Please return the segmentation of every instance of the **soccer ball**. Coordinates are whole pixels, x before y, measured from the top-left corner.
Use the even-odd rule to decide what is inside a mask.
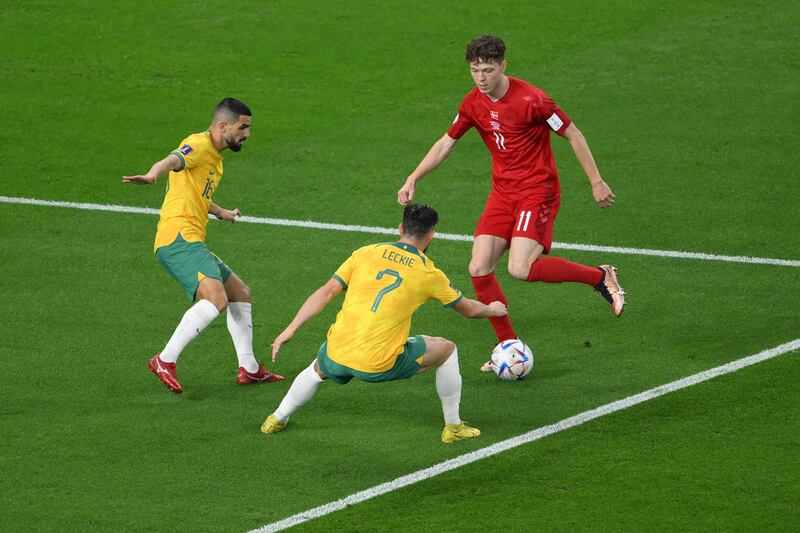
[[[497,377],[503,380],[514,381],[523,378],[530,373],[533,367],[534,360],[532,351],[529,346],[519,339],[513,339],[498,344],[493,351],[491,355],[491,366]]]

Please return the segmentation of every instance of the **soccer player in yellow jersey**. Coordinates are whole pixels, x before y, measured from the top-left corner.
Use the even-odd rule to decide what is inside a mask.
[[[497,301],[487,305],[463,296],[425,254],[438,220],[437,212],[428,206],[413,204],[405,207],[399,242],[370,245],[356,250],[339,268],[331,279],[308,298],[290,324],[273,342],[272,360],[276,360],[282,345],[289,341],[303,324],[316,315],[339,294],[346,290],[344,302],[315,360],[297,376],[276,411],[267,417],[260,430],[265,433],[274,433],[283,429],[292,414],[311,399],[320,384],[327,379],[343,385],[355,377],[367,382],[382,382],[408,378],[431,368],[436,368],[436,389],[442,404],[446,424],[440,440],[447,443],[479,436],[480,430],[465,425],[460,418],[461,379],[456,345],[447,339],[420,335],[409,337],[412,315],[425,302],[434,299],[468,317],[477,318],[504,316],[507,312],[505,304]]]
[[[197,302],[186,312],[164,349],[148,361],[148,368],[175,394],[183,391],[176,375],[175,364],[182,350],[223,311],[227,310],[227,323],[239,361],[238,384],[281,381],[283,377],[269,372],[254,358],[250,290],[232,270],[206,247],[205,240],[209,213],[222,220],[234,222],[240,211],[224,209],[213,202],[212,197],[220,182],[223,172],[221,152],[227,149],[238,152],[250,135],[251,111],[242,101],[226,97],[215,107],[209,131],[191,135],[182,141],[178,148],[151,167],[147,174],[122,177],[124,183],[153,184],[160,177],[170,174],[166,194],[162,205],[154,247],[156,257],[162,265],[183,287],[190,299]]]

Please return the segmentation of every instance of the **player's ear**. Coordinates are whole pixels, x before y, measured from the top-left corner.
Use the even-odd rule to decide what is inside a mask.
[[[504,73],[506,69],[507,64],[505,59],[503,59],[500,64],[500,69],[501,73]]]
[[[404,227],[402,223],[400,223],[399,226],[399,232],[400,236],[404,235]]]

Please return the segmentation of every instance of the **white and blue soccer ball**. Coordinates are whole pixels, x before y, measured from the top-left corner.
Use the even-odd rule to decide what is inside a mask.
[[[533,354],[531,348],[521,340],[517,339],[513,339],[499,343],[492,352],[490,361],[492,369],[499,379],[510,381],[514,381],[523,378],[529,374],[533,368],[534,360]]]

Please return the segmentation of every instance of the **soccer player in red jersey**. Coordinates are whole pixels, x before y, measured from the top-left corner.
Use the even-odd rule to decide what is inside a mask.
[[[613,205],[615,196],[600,174],[584,136],[571,120],[544,91],[522,80],[506,76],[505,45],[499,37],[485,34],[469,42],[465,55],[476,87],[465,96],[454,121],[444,136],[435,143],[398,192],[398,202],[404,206],[413,200],[417,181],[436,168],[448,157],[460,137],[474,126],[492,154],[492,188],[476,228],[469,271],[479,301],[507,301],[494,275],[496,263],[508,248],[508,271],[516,279],[532,282],[578,282],[593,287],[603,295],[615,316],[620,316],[625,305],[624,292],[618,282],[615,268],[609,265],[587,266],[549,255],[552,239],[554,221],[560,205],[560,185],[550,143],[550,130],[568,140],[592,187],[593,196],[602,209]],[[499,342],[517,338],[508,316],[490,318]],[[490,371],[488,364],[480,369]]]

